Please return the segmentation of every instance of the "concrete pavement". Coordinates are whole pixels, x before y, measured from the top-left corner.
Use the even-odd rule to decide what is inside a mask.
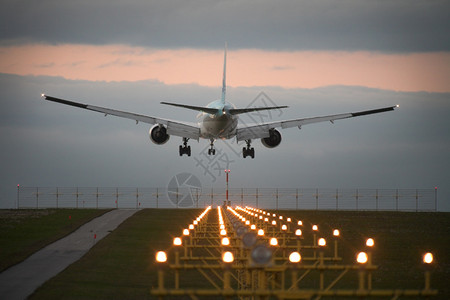
[[[101,216],[82,226],[73,233],[51,244],[32,255],[24,261],[0,273],[0,299],[25,299],[35,291],[40,286],[48,280],[82,257],[93,245],[119,226],[125,220],[134,214],[138,210],[114,210]]]

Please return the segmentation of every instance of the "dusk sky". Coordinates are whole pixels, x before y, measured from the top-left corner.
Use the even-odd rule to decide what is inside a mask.
[[[194,122],[196,112],[159,105],[161,100],[202,106],[220,97],[224,43],[228,42],[227,75],[228,91],[227,100],[239,107],[264,104],[259,96],[262,91],[273,104],[291,106],[281,113],[268,114],[262,117],[266,121],[351,112],[400,104],[395,112],[315,125],[281,131],[284,139],[279,147],[267,150],[259,141],[254,141],[256,159],[244,159],[236,154],[243,147],[234,141],[217,141],[216,146],[229,160],[216,165],[232,169],[230,184],[237,187],[410,188],[439,188],[438,209],[450,211],[450,33],[450,1],[189,1],[7,1],[2,2],[0,14],[0,155],[2,162],[0,190],[0,207],[13,207],[16,184],[27,186],[128,186],[165,187],[174,175],[188,171],[200,179],[204,187],[224,186],[224,175],[209,165],[209,173],[198,164],[209,141],[191,142],[193,157],[178,157],[178,146],[182,138],[173,137],[163,146],[152,144],[148,137],[149,125],[116,118],[44,101],[40,97],[41,93],[76,101],[149,115]],[[252,122],[251,116],[243,116],[242,121]]]

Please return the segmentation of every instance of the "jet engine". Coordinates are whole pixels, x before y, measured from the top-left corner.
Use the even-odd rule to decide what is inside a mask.
[[[271,148],[273,148],[277,146],[281,143],[282,138],[281,137],[281,133],[275,129],[270,129],[269,131],[270,135],[269,137],[261,139],[261,143],[266,147]]]
[[[156,124],[158,125],[155,125],[150,129],[149,134],[151,141],[156,144],[160,145],[164,144],[169,140],[170,136],[171,135],[167,134],[167,128],[161,124]]]

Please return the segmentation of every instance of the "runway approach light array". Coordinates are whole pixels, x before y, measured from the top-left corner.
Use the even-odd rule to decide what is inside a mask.
[[[158,251],[155,258],[158,268],[158,287],[151,290],[152,294],[163,298],[171,295],[190,296],[193,291],[189,286],[183,287],[184,278],[190,281],[191,274],[186,273],[183,277],[184,269],[197,270],[210,282],[215,282],[207,270],[214,269],[215,276],[222,275],[223,280],[208,289],[199,289],[194,291],[195,296],[207,296],[211,299],[226,295],[249,297],[254,290],[267,295],[289,295],[289,299],[309,299],[312,293],[317,296],[326,290],[326,279],[330,273],[339,270],[345,272],[356,272],[358,276],[358,286],[353,289],[330,288],[330,292],[354,296],[363,291],[365,296],[437,296],[437,290],[431,288],[430,275],[433,269],[433,255],[429,252],[423,255],[425,275],[425,284],[423,289],[378,289],[373,286],[373,271],[379,267],[372,262],[375,242],[373,238],[366,239],[364,252],[358,252],[355,259],[349,264],[342,264],[338,245],[342,239],[340,229],[324,230],[328,226],[323,226],[318,237],[318,225],[309,225],[301,229],[303,222],[280,215],[249,207],[240,207],[220,206],[217,210],[217,219],[213,216],[202,219],[211,208],[207,208],[200,217],[183,231],[183,236],[173,238],[173,245],[169,251],[174,251],[170,255],[163,251]],[[310,270],[315,270],[319,276],[317,285],[313,285],[306,293],[301,287],[301,278],[306,277]],[[167,288],[164,283],[164,273],[175,275],[174,280],[170,282],[174,287]],[[251,274],[256,269],[258,274],[257,279],[245,276],[240,279],[239,274]],[[276,272],[281,274],[279,278],[289,278],[279,281],[276,277],[268,276],[269,272]],[[237,278],[243,282],[241,287]],[[262,215],[268,216],[263,221]]]

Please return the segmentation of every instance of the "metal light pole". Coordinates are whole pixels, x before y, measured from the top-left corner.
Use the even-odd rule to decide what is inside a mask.
[[[225,171],[226,175],[226,205],[230,205],[230,203],[228,199],[229,191],[228,193],[229,183],[229,177],[230,169],[226,169]]]

